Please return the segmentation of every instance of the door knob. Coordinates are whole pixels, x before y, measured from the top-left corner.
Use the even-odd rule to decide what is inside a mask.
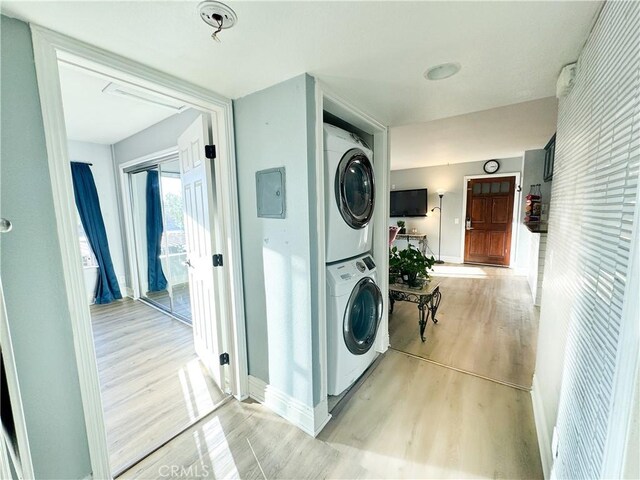
[[[0,218],[0,233],[5,233],[11,231],[12,227],[12,225],[10,221],[4,218]]]

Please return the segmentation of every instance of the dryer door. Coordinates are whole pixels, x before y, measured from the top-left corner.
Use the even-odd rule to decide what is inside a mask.
[[[374,212],[375,191],[373,167],[369,159],[362,150],[355,148],[346,152],[339,163],[335,178],[335,194],[337,204],[343,219],[351,228],[356,229],[364,228],[370,221]]]
[[[357,283],[352,292],[346,307],[343,322],[343,336],[348,350],[355,355],[362,355],[369,351],[374,342],[383,311],[383,303],[382,294],[379,288],[371,278],[365,277]]]

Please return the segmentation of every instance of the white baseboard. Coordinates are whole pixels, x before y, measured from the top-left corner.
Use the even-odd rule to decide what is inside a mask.
[[[248,378],[249,396],[256,401],[264,404],[265,400],[265,392],[267,385],[265,382],[255,376],[249,375]]]
[[[447,263],[451,263],[460,264],[464,263],[462,258],[457,256],[443,256],[445,255],[441,256],[441,260],[442,260]],[[437,259],[437,255],[435,258]]]
[[[265,383],[264,381],[256,377],[249,375],[249,396],[262,404],[309,435],[314,437],[318,435],[331,418],[328,412],[328,406],[326,398],[315,407],[313,408],[305,404],[274,387]]]
[[[551,445],[548,443],[550,438],[543,403],[539,393],[539,388],[535,374],[534,373],[531,393],[534,417],[538,443],[543,471],[545,480],[550,478],[552,465],[551,450]]]

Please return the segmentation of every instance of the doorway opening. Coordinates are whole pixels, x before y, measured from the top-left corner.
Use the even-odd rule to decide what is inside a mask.
[[[75,340],[75,348],[93,475],[102,479],[115,477],[231,398],[230,393],[241,399],[247,394],[243,299],[235,193],[237,189],[230,100],[46,30],[32,28],[41,100],[67,296]],[[152,289],[147,288],[141,296],[140,267],[133,258],[137,252],[133,220],[126,214],[139,207],[131,203],[129,180],[123,183],[120,168],[164,155],[171,149],[179,169],[172,169],[169,162],[156,162],[158,200],[155,255],[164,275],[166,296],[154,299]],[[182,192],[182,235],[179,215],[169,215],[169,209],[179,210],[166,193]],[[211,260],[214,255],[225,259],[225,268],[214,269]],[[174,124],[174,136],[164,130],[152,133],[150,128]],[[187,279],[174,264],[188,266]],[[211,150],[219,154],[213,163]],[[183,252],[188,258],[180,264]],[[89,222],[86,210],[92,210]]]
[[[59,69],[75,202],[79,220],[78,229],[96,354],[111,471],[118,475],[222,404],[228,398],[226,380],[217,357],[226,349],[221,320],[222,303],[220,278],[212,268],[204,267],[198,260],[217,250],[216,201],[209,201],[216,191],[204,149],[212,135],[206,113],[156,97],[112,94],[125,88],[112,79],[60,61]],[[163,141],[175,145],[169,155],[156,155],[160,131]],[[150,152],[152,159],[128,160],[134,151]],[[125,215],[132,228],[125,233]],[[196,183],[200,188],[198,196],[192,194]],[[190,288],[193,282],[203,288]],[[125,265],[126,251],[130,265]]]

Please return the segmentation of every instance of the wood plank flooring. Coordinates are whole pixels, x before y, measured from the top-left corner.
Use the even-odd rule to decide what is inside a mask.
[[[400,301],[390,321],[391,342],[394,348],[405,348],[409,354],[390,349],[376,364],[360,385],[354,388],[316,440],[312,438],[259,404],[232,400],[124,473],[121,478],[233,478],[254,479],[293,478],[300,479],[333,478],[357,479],[374,478],[487,478],[530,479],[543,478],[530,396],[528,392],[428,362],[434,361],[502,381],[526,386],[530,385],[534,365],[537,316],[531,303],[526,280],[505,269],[477,266],[438,266],[443,298],[438,317],[441,323],[427,326],[427,341],[424,345],[418,338],[417,307]]]
[[[259,404],[233,401],[224,406],[125,473],[121,478],[179,478],[308,479],[331,478],[357,479],[364,478],[488,478],[531,479],[543,477],[538,452],[530,395],[526,392],[451,370],[390,349],[349,401],[331,421],[317,439],[313,439]]]
[[[437,315],[439,323],[434,325],[431,320],[426,330],[426,343],[420,340],[418,330],[418,314],[416,305],[405,302],[396,302],[394,312],[389,318],[390,343],[392,348],[499,381],[530,388],[534,371],[539,312],[533,305],[526,277],[514,275],[511,269],[474,265],[451,265],[435,266],[434,280],[441,283],[442,300]]]
[[[192,332],[190,327],[140,302],[125,299],[108,305],[93,305],[91,309],[92,321],[112,472],[116,472],[138,459],[150,449],[158,445],[191,424],[194,420],[210,410],[226,397],[209,378],[194,351]]]
[[[321,433],[320,438],[352,460],[367,468],[374,478],[542,478],[530,393],[444,368],[390,349],[382,361],[336,419]]]

